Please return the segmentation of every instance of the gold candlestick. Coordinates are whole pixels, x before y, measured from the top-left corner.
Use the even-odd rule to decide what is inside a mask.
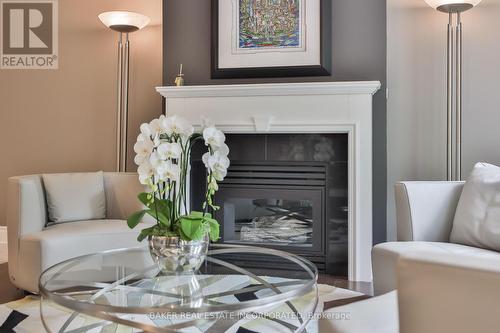
[[[185,75],[182,73],[183,69],[183,64],[180,64],[180,69],[179,73],[176,77],[174,82],[176,86],[184,86],[184,81],[185,83],[183,76]]]

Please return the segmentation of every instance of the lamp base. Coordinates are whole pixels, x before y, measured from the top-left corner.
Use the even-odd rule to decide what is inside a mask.
[[[474,7],[473,6],[472,4],[464,3],[457,3],[455,4],[450,4],[442,5],[436,8],[439,11],[447,13],[459,13],[464,12]]]

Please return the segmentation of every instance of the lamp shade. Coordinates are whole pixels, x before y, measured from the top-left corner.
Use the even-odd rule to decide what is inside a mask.
[[[121,32],[131,32],[139,30],[143,28],[150,22],[150,18],[144,15],[138,13],[126,11],[110,11],[108,12],[104,12],[98,15],[98,17],[104,25],[111,29]]]
[[[479,4],[482,0],[424,0],[427,4],[435,9],[447,12],[451,12],[462,11],[469,9]]]

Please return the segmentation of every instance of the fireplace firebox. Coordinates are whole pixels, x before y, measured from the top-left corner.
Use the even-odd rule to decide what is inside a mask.
[[[230,151],[231,164],[226,178],[220,185],[214,201],[221,208],[213,214],[221,224],[221,243],[268,247],[295,253],[307,258],[316,264],[319,270],[332,274],[347,276],[348,249],[347,245],[347,135],[343,134],[227,134],[227,141]],[[200,160],[201,150],[192,160],[191,197],[192,208],[199,209],[203,200],[204,187],[199,187],[205,177],[204,168]],[[256,265],[273,267],[274,263],[255,263]],[[251,256],[244,259],[247,263],[252,261]]]

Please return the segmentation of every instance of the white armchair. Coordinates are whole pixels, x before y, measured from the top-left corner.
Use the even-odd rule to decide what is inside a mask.
[[[396,274],[397,290],[362,301],[328,310],[319,323],[320,333],[424,333],[441,333],[445,332],[462,333],[478,332],[485,333],[496,333],[500,324],[500,302],[498,296],[500,292],[500,256],[476,258],[455,253],[442,253],[417,251],[406,253],[398,260]],[[338,318],[342,314],[349,314],[349,320],[332,320],[327,318]]]
[[[404,182],[396,184],[396,193],[397,227],[398,242],[390,242],[376,245],[372,251],[372,259],[374,290],[375,294],[379,295],[397,288],[396,271],[396,265],[400,256],[410,254],[416,257],[420,255],[422,259],[431,259],[435,256],[457,255],[465,260],[463,262],[471,262],[476,259],[489,258],[500,260],[500,253],[492,251],[459,244],[449,243],[449,239],[455,212],[464,182]]]
[[[7,220],[8,232],[8,256],[9,275],[13,284],[20,288],[34,293],[38,293],[38,280],[41,272],[53,265],[73,257],[112,249],[138,246],[136,239],[138,230],[130,230],[126,224],[125,220],[129,214],[142,208],[137,199],[137,194],[144,190],[135,173],[104,173],[104,185],[106,200],[106,219],[100,220],[81,221],[54,225],[47,227],[47,209],[44,189],[41,175],[36,175],[13,177],[8,180]]]
[[[372,261],[375,297],[367,300],[332,309],[326,312],[350,314],[350,321],[339,321],[324,319],[320,320],[320,332],[339,333],[361,333],[365,332],[380,333],[437,333],[446,332],[463,333],[474,332],[491,333],[498,332],[500,322],[500,253],[488,250],[449,242],[455,212],[464,182],[404,182],[396,185],[397,230],[398,242],[390,242],[377,245],[372,249]]]
[[[455,210],[463,187],[463,182],[402,182],[396,184],[395,189],[397,224],[397,240],[406,242],[392,242],[380,244],[374,247],[372,251],[372,264],[375,295],[379,295],[387,292],[396,289],[396,274],[395,269],[397,261],[402,253],[409,251],[427,247],[427,243],[414,243],[418,241],[429,242],[448,242]]]

